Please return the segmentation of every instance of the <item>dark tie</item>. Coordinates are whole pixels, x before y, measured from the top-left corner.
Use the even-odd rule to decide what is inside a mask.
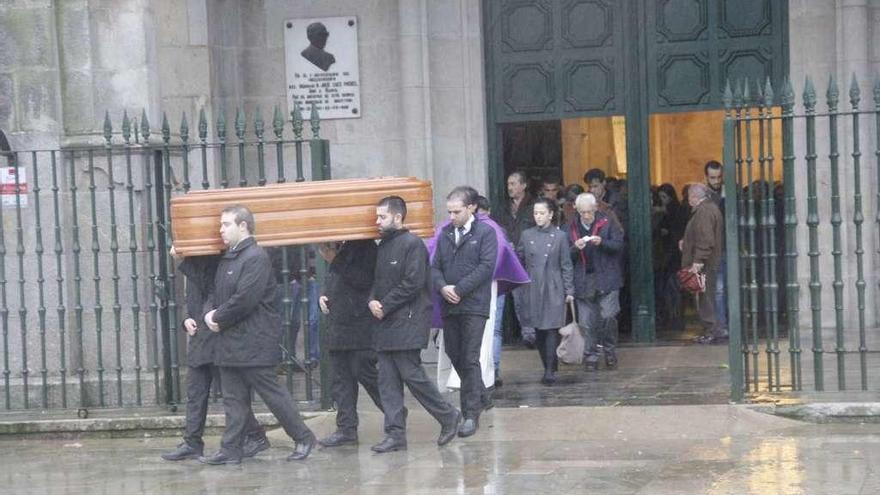
[[[463,240],[465,233],[465,227],[463,226],[457,228],[458,234],[458,240],[457,245],[460,245],[463,241]]]

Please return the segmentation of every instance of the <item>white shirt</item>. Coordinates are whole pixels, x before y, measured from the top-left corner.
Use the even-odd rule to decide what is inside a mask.
[[[469,220],[465,223],[463,227],[454,229],[455,235],[455,241],[456,245],[460,243],[460,237],[468,233],[471,229],[475,217],[472,215]]]

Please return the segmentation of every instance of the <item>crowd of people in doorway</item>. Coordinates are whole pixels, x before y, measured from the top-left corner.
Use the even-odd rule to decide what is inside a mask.
[[[337,408],[336,431],[319,441],[304,423],[289,391],[278,382],[276,370],[282,359],[279,293],[272,256],[255,242],[254,215],[244,206],[226,207],[220,218],[220,233],[227,250],[220,256],[182,258],[179,268],[186,278],[186,314],[182,326],[189,336],[185,440],[162,458],[171,461],[196,458],[206,464],[235,464],[268,448],[269,442],[250,405],[253,393],[258,394],[296,445],[288,460],[305,460],[317,444],[330,447],[358,443],[358,392],[361,385],[384,415],[384,439],[371,449],[379,453],[407,449],[404,385],[440,426],[437,445],[477,433],[481,413],[493,406],[489,387],[500,387],[502,308],[512,303],[525,342],[537,349],[544,369],[540,382],[551,387],[557,381],[559,328],[566,324],[570,307],[585,341],[582,362],[586,372],[617,368],[618,319],[626,274],[626,204],[624,184],[593,168],[584,175],[585,184],[563,185],[557,176],[545,177],[536,197],[529,193],[527,174],[516,170],[506,178],[508,197],[496,211],[490,211],[489,201],[470,186],[456,187],[446,197],[447,220],[427,243],[406,229],[407,202],[396,196],[384,197],[375,208],[379,240],[350,241],[322,246],[319,253],[329,264],[328,276],[313,300],[329,322],[326,340],[332,369],[332,396]],[[675,189],[666,183],[656,189],[656,225],[664,256],[663,273],[667,275],[675,264],[706,275],[706,304],[700,305],[704,344],[724,338],[723,303],[715,304],[718,293],[723,299],[723,195],[720,190],[721,165],[711,161],[706,167],[706,182],[690,184],[685,197],[693,212],[689,215],[677,200]],[[428,345],[432,327],[442,328],[442,347],[460,381],[458,408],[447,401],[422,367],[421,350]],[[226,424],[219,451],[206,456],[202,439],[212,381],[220,375]],[[481,363],[481,352],[486,350],[487,335],[492,359]],[[486,367],[494,368],[494,380],[486,380]]]

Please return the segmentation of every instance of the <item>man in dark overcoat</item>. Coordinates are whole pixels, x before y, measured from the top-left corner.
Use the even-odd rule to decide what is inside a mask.
[[[491,218],[503,228],[512,247],[518,246],[522,231],[535,226],[533,211],[534,198],[528,192],[528,181],[526,171],[516,170],[507,177],[506,184],[509,199],[496,211],[492,213]],[[515,315],[521,326],[521,337],[523,342],[530,347],[534,345],[536,336],[535,329],[523,324],[524,314],[526,307],[525,299],[527,290],[525,285],[512,290],[512,298]]]
[[[169,461],[195,459],[203,455],[204,445],[202,438],[207,414],[210,391],[213,380],[218,371],[214,364],[214,345],[216,341],[216,334],[208,329],[203,320],[204,314],[209,310],[210,298],[213,291],[215,276],[220,256],[197,256],[184,258],[177,268],[186,278],[186,314],[182,326],[188,335],[186,385],[187,393],[184,436],[183,440],[174,451],[164,453],[160,457]],[[269,443],[263,428],[254,417],[252,410],[249,409],[245,425],[246,436],[243,446],[242,457],[251,457],[268,448]],[[172,245],[170,253],[176,260],[180,258]]]
[[[215,362],[220,368],[226,423],[220,450],[210,457],[203,457],[199,460],[208,464],[239,464],[242,456],[242,442],[252,390],[258,394],[297,446],[287,460],[302,460],[308,457],[317,440],[301,418],[293,398],[288,390],[278,382],[275,368],[281,361],[281,321],[275,303],[276,284],[268,255],[256,242],[253,236],[255,228],[253,214],[245,207],[236,205],[224,209],[221,216],[220,235],[227,248],[220,261],[216,275],[212,309],[205,315],[204,320],[210,330],[218,333]]]
[[[494,229],[474,215],[479,194],[473,188],[462,186],[452,190],[447,197],[447,207],[451,222],[443,230],[437,241],[432,267],[433,288],[442,295],[441,308],[443,327],[444,348],[461,380],[460,395],[460,405],[464,418],[458,434],[463,437],[471,436],[476,432],[480,415],[488,398],[482,378],[480,352],[486,321],[489,316],[491,301],[491,286],[496,261],[498,244]]]
[[[424,242],[403,226],[406,213],[406,202],[396,195],[381,199],[377,207],[377,224],[381,238],[378,248],[375,277],[368,306],[376,321],[374,325],[374,341],[379,363],[379,390],[385,417],[384,428],[386,437],[371,450],[382,453],[406,449],[406,409],[404,405],[404,383],[418,401],[442,426],[437,442],[442,447],[455,437],[461,417],[460,412],[443,399],[436,386],[428,377],[421,364],[420,351],[428,344],[432,309],[430,294],[431,283],[428,251]]]
[[[325,260],[330,262],[328,275],[324,283],[325,292],[319,299],[321,311],[328,316],[329,323],[328,334],[326,341],[331,359],[332,379],[332,395],[337,407],[336,421],[337,430],[319,442],[324,446],[331,447],[358,443],[358,417],[357,413],[358,387],[359,382],[377,406],[382,409],[378,386],[377,356],[373,348],[373,318],[368,308],[369,294],[375,273],[377,246],[373,240],[354,240],[345,242],[338,247],[334,244],[322,246],[320,251]]]

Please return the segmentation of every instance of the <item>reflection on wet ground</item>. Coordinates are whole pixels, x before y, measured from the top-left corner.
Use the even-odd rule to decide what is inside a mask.
[[[304,463],[285,462],[292,444],[279,429],[269,433],[274,447],[239,466],[206,467],[192,460],[169,464],[158,457],[177,442],[172,438],[50,440],[0,440],[0,493],[112,494],[129,493],[272,493],[417,495],[422,494],[746,494],[873,494],[880,493],[880,425],[817,425],[800,423],[755,412],[743,406],[713,405],[703,406],[497,408],[483,415],[480,431],[472,438],[456,440],[443,449],[433,444],[439,427],[420,409],[411,410],[408,451],[382,455],[373,454],[368,447],[381,438],[381,417],[375,411],[362,414],[360,446],[318,450]],[[327,434],[333,427],[333,416],[326,415],[309,421],[316,433]],[[217,446],[218,437],[208,437],[208,446]]]
[[[552,388],[540,384],[541,366],[537,350],[505,349],[502,355],[502,370],[503,386],[495,391],[495,402],[498,407],[543,406],[661,405],[724,404],[728,402],[730,395],[727,346],[723,345],[702,346],[698,345],[676,345],[649,347],[625,347],[618,350],[619,364],[616,370],[605,370],[603,366],[596,372],[585,372],[582,367],[561,365],[558,382]]]

